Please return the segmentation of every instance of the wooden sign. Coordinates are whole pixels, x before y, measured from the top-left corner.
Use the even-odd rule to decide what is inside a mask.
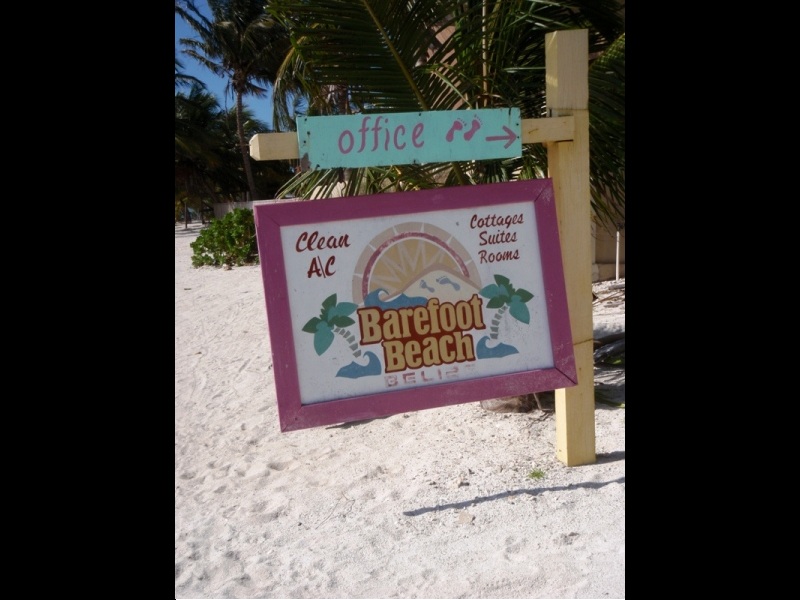
[[[415,410],[574,386],[577,380],[551,179],[534,180],[377,195],[255,205],[254,212],[274,369],[281,431],[374,418]]]
[[[520,112],[518,108],[502,109],[461,110],[309,117],[297,118],[299,153],[302,163],[312,169],[348,168],[435,162],[444,162],[516,157],[522,154]]]

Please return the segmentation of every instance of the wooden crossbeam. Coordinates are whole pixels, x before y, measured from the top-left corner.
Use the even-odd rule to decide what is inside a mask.
[[[251,157],[256,161],[299,159],[299,145],[296,131],[283,133],[260,133],[253,136],[249,143]],[[572,116],[532,119],[522,119],[521,128],[522,144],[555,142],[572,140],[574,136],[574,120]]]

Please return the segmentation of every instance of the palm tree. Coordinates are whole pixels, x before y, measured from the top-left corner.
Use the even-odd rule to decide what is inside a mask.
[[[369,113],[519,107],[523,118],[546,118],[545,32],[581,28],[589,30],[590,70],[590,127],[592,204],[600,222],[618,221],[624,213],[624,87],[624,23],[619,0],[361,0],[271,0],[267,10],[291,32],[292,48],[279,74],[275,90],[275,118],[286,117],[286,103],[295,82],[302,81],[310,115],[340,114],[343,105],[351,112]],[[343,194],[348,195],[546,177],[547,152],[541,144],[524,145],[523,156],[511,159],[353,169],[348,173]],[[342,177],[338,169],[302,172],[279,192],[304,197],[330,195]],[[347,89],[345,104],[340,93],[331,98],[331,90]],[[284,90],[283,81],[293,83]]]
[[[349,315],[356,311],[357,305],[350,302],[337,302],[337,294],[332,294],[322,302],[319,317],[312,317],[301,330],[314,335],[313,345],[317,355],[321,355],[328,350],[334,340],[334,334],[340,335],[346,342],[354,358],[360,358],[362,354],[358,339],[350,332],[346,328],[356,323]],[[380,362],[377,356],[371,351],[367,351],[363,353],[367,360],[366,366],[354,361],[336,371],[338,377],[355,378],[380,374],[381,370]]]
[[[200,11],[192,0],[176,0],[175,10],[198,35],[199,39],[181,38],[185,54],[192,57],[215,74],[227,78],[226,92],[230,92],[235,99],[237,122],[238,145],[251,200],[260,198],[255,182],[245,130],[243,97],[250,95],[260,98],[266,95],[267,89],[275,80],[278,68],[289,47],[289,39],[286,30],[267,14],[264,0],[207,0],[212,19],[208,19]]]
[[[303,331],[314,335],[314,347],[317,355],[322,355],[331,345],[334,339],[334,333],[341,335],[346,340],[355,358],[360,356],[358,341],[345,328],[356,323],[350,316],[357,308],[356,304],[349,302],[337,303],[337,294],[333,294],[324,300],[321,307],[320,316],[311,318],[303,327]]]
[[[175,95],[175,179],[176,201],[180,206],[191,200],[192,204],[210,208],[211,204],[238,199],[247,186],[242,173],[237,130],[237,113],[235,109],[226,111],[220,108],[217,99],[199,84],[192,84],[188,94],[180,92]],[[287,161],[270,161],[254,165],[253,178],[265,189],[277,189],[292,176]],[[266,124],[254,118],[249,109],[244,109],[245,136],[251,136],[266,129]]]
[[[498,313],[492,321],[491,334],[492,339],[497,339],[497,332],[499,324],[506,311],[517,320],[528,325],[530,318],[530,314],[526,304],[535,296],[530,292],[522,288],[516,289],[506,276],[494,274],[495,283],[486,286],[480,290],[480,294],[489,300],[486,308],[499,309]]]
[[[214,187],[209,185],[210,173],[224,163],[224,149],[225,141],[219,126],[220,120],[224,114],[213,95],[205,91],[200,83],[192,83],[188,94],[180,93],[175,94],[175,182],[176,202],[183,206],[186,228],[189,221],[189,198],[200,197],[203,191]]]
[[[178,92],[175,96],[175,182],[176,204],[183,207],[189,201],[193,205],[210,209],[212,204],[237,200],[248,187],[242,172],[237,129],[237,113],[235,109],[223,110],[214,96],[205,90],[201,83],[195,82],[187,92]],[[265,161],[253,164],[253,177],[261,189],[271,190],[272,194],[292,176],[289,161]],[[266,130],[266,124],[254,118],[251,111],[245,108],[242,112],[246,137]]]
[[[508,314],[524,324],[528,324],[530,320],[530,312],[526,305],[535,295],[523,288],[516,289],[508,278],[498,274],[494,274],[495,283],[486,286],[480,290],[480,295],[488,299],[487,308],[492,309],[498,309],[491,322],[490,335],[481,338],[476,347],[476,355],[481,358],[501,357],[519,352],[515,347],[502,343],[489,347],[488,340],[496,341],[499,336],[499,326],[504,316]]]

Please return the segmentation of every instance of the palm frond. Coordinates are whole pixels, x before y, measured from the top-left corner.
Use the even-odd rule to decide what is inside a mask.
[[[623,228],[625,219],[625,35],[623,32],[601,56],[592,63],[589,71],[590,143],[590,168],[592,188],[592,204],[599,222],[610,232]]]
[[[308,97],[307,115],[315,115],[518,107],[523,118],[546,117],[545,34],[556,30],[588,28],[590,55],[609,52],[605,61],[610,64],[620,53],[608,47],[624,30],[617,0],[415,0],[272,0],[267,11],[291,33],[292,49],[283,61],[275,90],[275,119],[285,125],[291,125],[290,92]],[[356,169],[346,172],[354,181],[343,186],[347,194],[365,190],[419,189],[433,185],[453,185],[541,177],[547,174],[547,152],[540,144],[524,145],[522,156],[512,160],[466,161],[444,165],[397,166],[390,169]],[[624,86],[618,87],[620,74],[624,83],[624,59],[622,72],[613,70],[614,78],[597,69],[590,79],[590,112],[598,113],[590,122],[590,146],[592,150],[592,202],[598,214],[618,217],[624,207],[624,155],[618,152],[619,118],[624,120]],[[319,176],[302,173],[288,183],[283,191],[304,197],[318,187]],[[325,180],[342,179],[338,171]],[[605,173],[593,172],[601,168],[610,170]]]

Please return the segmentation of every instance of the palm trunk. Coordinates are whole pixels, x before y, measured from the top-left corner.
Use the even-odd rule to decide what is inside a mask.
[[[237,108],[236,112],[237,122],[237,131],[247,183],[250,194],[250,201],[260,199],[256,188],[252,170],[251,159],[249,153],[249,145],[245,138],[244,128],[242,120],[243,109],[243,101],[241,92],[237,91],[236,95],[237,99]]]

